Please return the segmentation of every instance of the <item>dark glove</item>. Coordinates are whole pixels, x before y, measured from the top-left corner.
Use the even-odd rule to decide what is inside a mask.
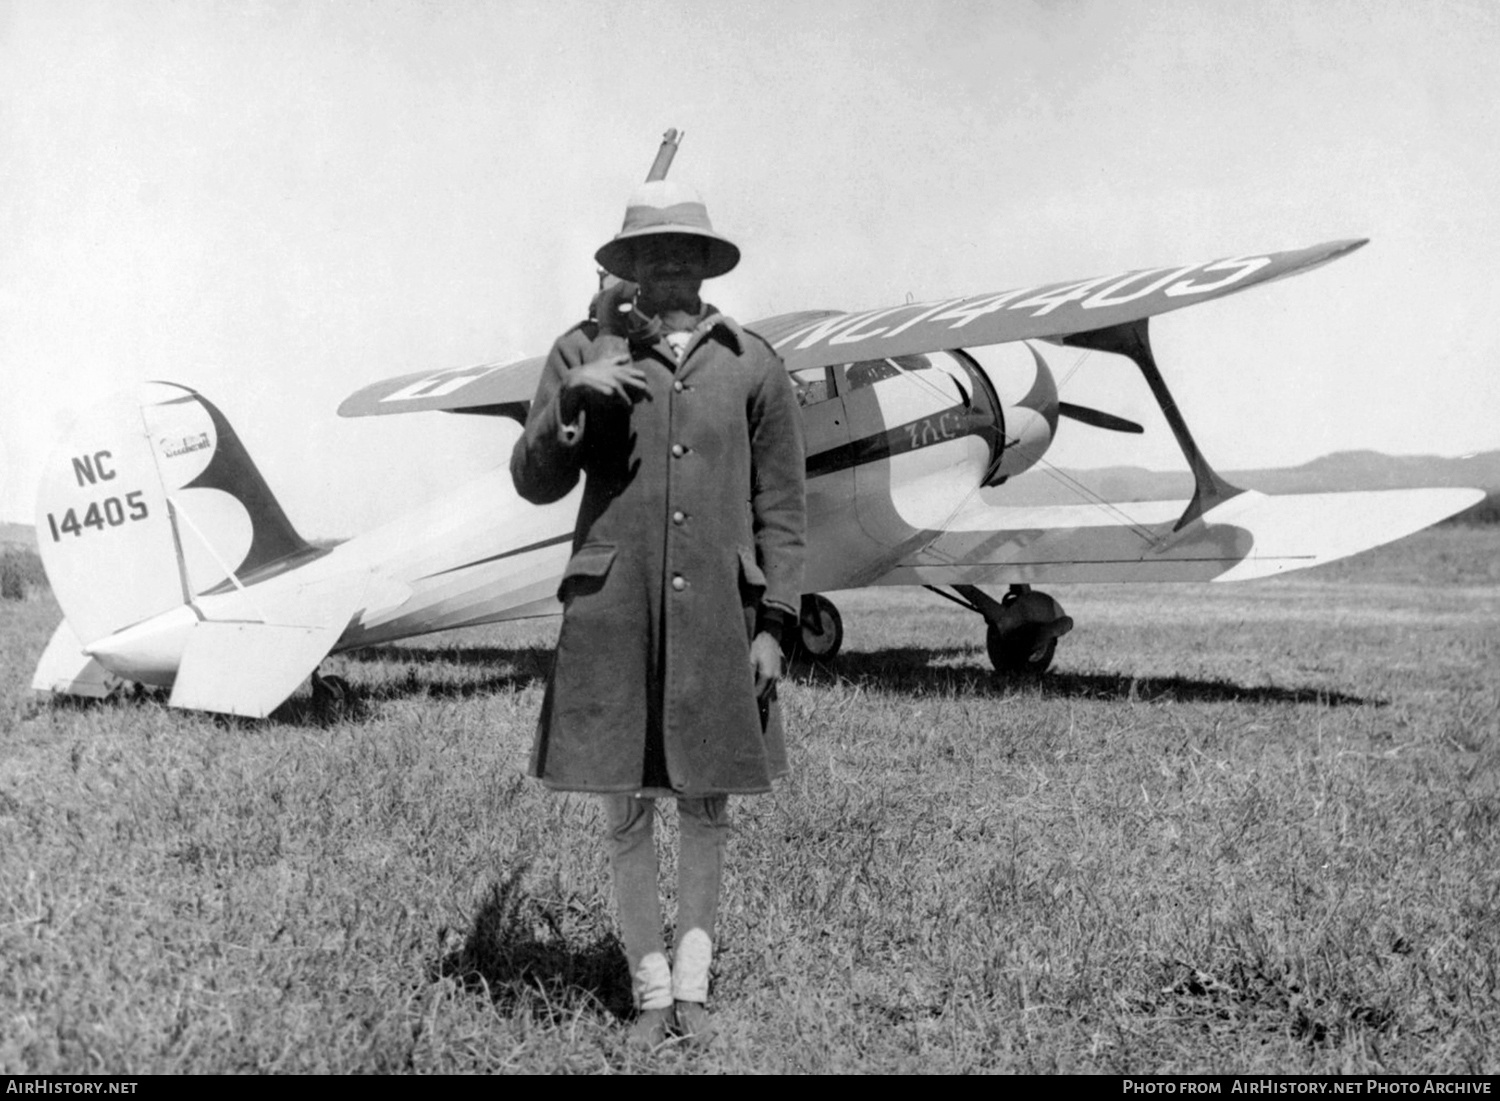
[[[625,339],[629,338],[629,319],[634,307],[634,301],[639,288],[637,284],[619,279],[613,276],[606,276],[605,284],[595,296],[591,305],[591,314],[598,325],[600,336],[611,336]]]

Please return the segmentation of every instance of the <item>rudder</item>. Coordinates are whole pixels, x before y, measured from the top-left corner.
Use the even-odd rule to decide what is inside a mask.
[[[39,494],[36,518],[37,539],[50,584],[74,632],[84,645],[206,595],[309,560],[321,553],[298,535],[227,420],[207,399],[185,387],[155,381],[118,394],[83,414],[47,462]]]

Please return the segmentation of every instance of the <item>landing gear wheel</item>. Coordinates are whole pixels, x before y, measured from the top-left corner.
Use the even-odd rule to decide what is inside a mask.
[[[987,627],[986,644],[990,659],[997,672],[1009,674],[1040,675],[1048,669],[1055,655],[1058,640],[1053,636],[1038,653],[1036,643],[1038,631],[1034,625],[1002,634],[997,627],[992,624]]]
[[[312,680],[312,702],[314,711],[322,720],[330,722],[339,720],[347,714],[353,703],[353,689],[343,677],[336,675],[324,676],[314,673]]]
[[[833,602],[818,593],[802,597],[795,649],[813,660],[821,662],[831,661],[842,647],[843,629],[841,616]]]

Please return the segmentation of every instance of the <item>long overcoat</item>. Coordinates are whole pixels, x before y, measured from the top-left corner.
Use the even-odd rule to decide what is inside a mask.
[[[785,366],[766,342],[709,308],[679,361],[663,336],[632,340],[629,354],[645,375],[649,393],[627,404],[589,408],[570,426],[562,421],[558,396],[568,371],[611,351],[592,321],[563,334],[551,351],[522,435],[512,455],[512,473],[519,493],[536,504],[558,500],[586,477],[573,548],[559,591],[564,618],[532,754],[531,772],[555,789],[605,792],[665,789],[686,797],[765,791],[787,768],[778,706],[757,701],[748,651],[756,612],[775,607],[796,623],[803,566],[805,462],[799,411]]]

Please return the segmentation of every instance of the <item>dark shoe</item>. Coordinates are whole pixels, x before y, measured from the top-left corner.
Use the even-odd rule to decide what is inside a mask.
[[[679,1035],[693,1047],[709,1047],[716,1037],[716,1029],[705,1006],[701,1003],[682,1001],[675,1002],[676,1029]]]
[[[666,1043],[669,1025],[674,1012],[669,1008],[641,1010],[631,1028],[627,1040],[628,1047],[641,1051],[652,1051]]]

